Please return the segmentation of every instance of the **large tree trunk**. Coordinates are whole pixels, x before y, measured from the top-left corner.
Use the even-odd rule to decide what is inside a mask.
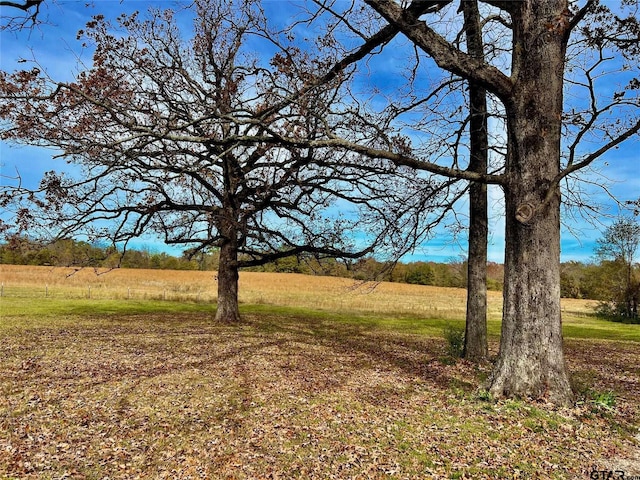
[[[487,241],[488,233],[487,210],[487,186],[482,184],[472,184],[470,194],[470,215],[468,257],[467,301],[464,348],[463,357],[470,361],[479,363],[487,360],[488,354],[487,325]]]
[[[504,304],[500,354],[492,376],[490,390],[496,396],[516,396],[545,397],[557,404],[568,404],[572,397],[563,352],[560,300],[559,249],[559,197],[554,199],[546,212],[526,225],[516,219],[517,211],[531,197],[511,191],[507,196],[507,214]]]
[[[215,317],[215,321],[223,323],[236,323],[240,321],[240,317],[238,299],[238,282],[239,278],[238,265],[237,243],[231,239],[227,239],[221,246],[218,273],[218,292],[217,309]]]
[[[553,180],[559,172],[563,76],[566,40],[564,23],[566,2],[562,0],[524,1],[512,17],[514,42],[512,73],[514,83],[512,101],[506,106],[508,126],[508,146],[505,193],[506,205],[505,272],[504,305],[500,354],[490,380],[490,391],[497,396],[516,396],[545,398],[556,404],[570,404],[572,396],[563,350],[560,299],[560,190]]]
[[[475,181],[470,187],[469,199],[470,203],[469,238],[468,246],[467,305],[463,357],[474,362],[484,362],[488,356],[487,329],[487,260],[488,226],[487,185]],[[480,173],[486,173],[488,162],[487,111],[486,90],[475,82],[469,81],[470,109],[470,159],[469,170]],[[464,14],[467,49],[470,55],[480,59],[484,59],[483,44],[477,0],[465,0],[462,5]]]
[[[240,180],[242,175],[237,158],[228,151],[221,154],[223,161],[223,176],[224,186],[222,208],[219,213],[217,228],[222,240],[220,248],[218,275],[218,296],[215,320],[221,323],[239,323],[240,317],[238,300],[239,274],[238,270],[239,232],[238,196]],[[229,125],[224,125],[223,129],[225,137],[231,134],[231,129]],[[227,98],[221,104],[227,106],[229,98]],[[222,152],[216,152],[218,156]]]

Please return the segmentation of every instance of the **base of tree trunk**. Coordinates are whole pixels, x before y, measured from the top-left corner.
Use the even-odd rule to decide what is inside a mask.
[[[468,361],[473,363],[480,364],[486,363],[489,361],[487,352],[485,351],[483,347],[477,346],[474,348],[470,348],[466,345],[463,351],[462,358]]]
[[[559,406],[569,406],[573,405],[574,397],[569,380],[563,368],[554,368],[550,365],[535,372],[531,370],[538,370],[529,362],[507,362],[499,359],[489,380],[489,392],[496,398],[527,398],[546,401]]]
[[[215,322],[226,324],[233,324],[241,322],[238,300],[239,276],[237,263],[238,255],[237,241],[231,240],[222,245],[220,249],[219,266],[217,277],[218,283],[218,290],[217,309],[215,317]],[[227,227],[227,237],[231,239],[235,239],[237,234],[232,225]]]
[[[241,318],[238,310],[231,308],[226,308],[220,305],[218,305],[215,316],[215,322],[219,323],[228,324],[235,324],[240,322]]]

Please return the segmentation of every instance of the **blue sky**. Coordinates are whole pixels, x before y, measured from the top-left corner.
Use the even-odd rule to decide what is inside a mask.
[[[0,36],[0,67],[8,71],[25,66],[16,62],[21,58],[30,59],[35,57],[54,79],[67,80],[73,77],[79,59],[90,65],[91,52],[82,50],[80,43],[76,41],[76,33],[93,14],[102,13],[109,19],[120,13],[146,9],[151,4],[161,7],[171,7],[176,2],[168,1],[144,1],[130,0],[96,1],[86,8],[87,1],[74,1],[56,0],[43,8],[44,20],[48,16],[49,24],[42,25],[33,30],[16,33],[2,32]],[[565,215],[562,236],[562,261],[573,260],[587,261],[593,258],[593,248],[603,229],[621,212],[617,204],[611,199],[610,194],[622,201],[637,199],[640,195],[640,143],[637,138],[626,142],[622,147],[607,154],[595,164],[593,170],[600,171],[601,175],[593,171],[583,173],[592,185],[585,185],[586,197],[592,202],[601,206],[602,215],[596,218],[595,225],[586,221],[579,215]],[[30,147],[13,147],[0,143],[0,167],[2,175],[13,176],[16,166],[25,181],[36,185],[44,171],[65,168],[64,160],[51,161],[52,151]],[[405,259],[447,261],[460,258],[464,253],[466,241],[464,233],[454,239],[446,227],[452,220],[441,226],[437,235]],[[490,192],[491,209],[489,257],[491,261],[501,262],[503,258],[504,223],[500,188],[491,187]],[[297,12],[284,0],[270,0],[268,12],[273,15],[291,15]],[[391,53],[389,57],[379,59],[389,67],[375,73],[378,80],[386,75],[389,82],[398,82],[398,76],[392,68],[396,62]],[[149,249],[176,253],[180,251],[167,249],[153,238],[141,240],[136,246],[146,245]],[[458,210],[462,219],[468,206],[462,201]],[[607,192],[598,186],[605,185]]]

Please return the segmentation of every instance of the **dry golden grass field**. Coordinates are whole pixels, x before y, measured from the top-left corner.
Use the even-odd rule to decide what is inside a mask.
[[[558,409],[541,401],[490,398],[483,388],[491,365],[478,366],[450,357],[442,334],[444,325],[463,326],[465,291],[399,284],[357,285],[346,279],[283,274],[241,273],[242,324],[233,326],[214,324],[215,273],[117,269],[108,273],[60,269],[2,265],[0,275],[0,479],[437,479],[574,479],[640,477],[639,433],[640,405],[640,326],[609,323],[592,315],[593,302],[563,301],[567,358],[577,399],[573,408]],[[498,352],[500,294],[491,292],[489,324],[492,354]]]
[[[357,312],[396,315],[414,315],[427,318],[438,318],[465,319],[465,290],[459,289],[385,282],[375,284],[357,282],[344,278],[281,273],[240,272],[240,303],[256,305],[272,305],[307,308],[340,313]],[[215,302],[217,285],[214,271],[176,271],[133,269],[79,269],[56,267],[0,265],[0,279],[6,296],[69,298],[122,299],[155,299]],[[592,312],[595,302],[586,300],[563,299],[563,308],[568,319]],[[489,291],[489,318],[496,321],[500,318],[502,306],[502,292]]]

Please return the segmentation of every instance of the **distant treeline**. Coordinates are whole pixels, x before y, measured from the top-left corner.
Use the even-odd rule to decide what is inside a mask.
[[[15,239],[11,242],[0,245],[0,264],[98,267],[115,268],[131,268],[187,270],[217,270],[219,256],[217,251],[191,255],[188,250],[180,257],[144,250],[119,251],[113,247],[100,247],[86,242],[69,239],[60,240],[44,245],[25,239]],[[374,280],[446,287],[466,287],[466,262],[454,261],[447,263],[425,262],[397,263],[393,266],[370,257],[345,263],[334,259],[318,260],[312,257],[299,256],[284,258],[263,266],[247,269],[253,271],[295,273],[336,276],[364,280]],[[602,300],[608,299],[611,286],[620,274],[620,266],[614,261],[602,261],[596,264],[571,261],[561,264],[561,292],[563,297]],[[503,283],[503,265],[495,263],[488,263],[488,289],[501,291]]]
[[[219,251],[201,252],[194,255],[187,250],[179,257],[147,250],[127,250],[123,252],[111,247],[102,247],[71,239],[65,239],[46,244],[41,244],[22,237],[0,246],[0,264],[92,267],[191,270],[218,270]],[[245,269],[251,271],[298,273],[313,275],[325,275],[352,278],[356,280],[374,280],[462,288],[466,287],[466,262],[454,261],[447,263],[425,262],[399,263],[390,265],[370,257],[345,262],[334,259],[317,259],[312,256],[301,255],[284,258],[262,266]],[[502,287],[503,269],[501,264],[490,263],[488,270],[488,288],[499,291]]]

